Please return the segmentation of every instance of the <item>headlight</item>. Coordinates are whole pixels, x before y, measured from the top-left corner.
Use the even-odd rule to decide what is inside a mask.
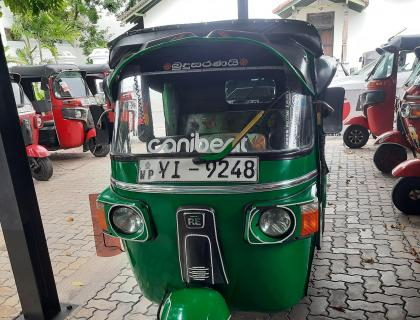
[[[402,104],[401,109],[400,107],[400,112],[402,117],[408,117],[410,113],[410,105],[408,104]]]
[[[117,207],[111,211],[110,215],[110,219],[113,227],[115,228],[117,232],[129,235],[139,232],[143,232],[145,223],[143,217],[135,210],[131,208],[127,207]]]
[[[259,221],[259,225],[263,233],[271,237],[280,237],[286,235],[291,229],[293,223],[291,213],[287,210],[283,208],[277,207],[273,207],[268,209],[267,209],[262,213]]]
[[[88,116],[88,110],[85,108],[77,108],[71,107],[73,108],[63,108],[62,111],[63,117],[64,119],[75,120],[81,120],[86,121]]]

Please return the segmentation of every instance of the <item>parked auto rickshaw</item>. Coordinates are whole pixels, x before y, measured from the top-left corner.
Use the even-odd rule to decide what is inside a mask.
[[[17,74],[10,74],[10,78],[19,117],[22,134],[29,163],[32,175],[36,180],[45,181],[49,180],[53,173],[53,166],[51,161],[49,158],[49,154],[48,150],[38,144],[39,134],[39,130],[42,126],[42,121],[40,116],[36,114],[34,109],[28,98],[25,94],[20,84],[20,76]]]
[[[361,148],[367,143],[370,133],[375,137],[393,129],[394,119],[396,90],[398,78],[404,74],[404,71],[410,72],[416,62],[414,48],[420,45],[420,35],[410,35],[408,36],[397,36],[390,39],[388,43],[377,49],[377,51],[381,56],[367,79],[367,90],[362,93],[359,98],[357,109],[363,110],[363,115],[353,117],[345,121],[343,125],[348,125],[343,135],[343,139],[346,146],[350,148]]]
[[[104,110],[103,106],[98,104],[89,89],[84,78],[86,74],[74,65],[52,65],[22,66],[15,66],[10,68],[11,72],[21,75],[21,83],[26,94],[32,103],[37,113],[41,115],[43,123],[39,136],[39,143],[49,150],[67,149],[83,146],[83,151],[91,151],[94,156],[101,157],[106,156],[109,152],[108,139],[101,139],[94,127],[100,119],[100,115]]]
[[[78,65],[79,69],[85,72],[86,76],[85,77],[86,82],[92,94],[96,97],[101,100],[103,98],[98,95],[103,95],[103,81],[106,76],[110,73],[110,69],[108,64],[81,64],[83,65]]]
[[[320,247],[326,201],[326,175],[328,171],[324,158],[325,134],[341,132],[344,89],[328,88],[336,69],[336,59],[324,56],[319,35],[315,28],[306,22],[290,20],[235,20],[133,30],[112,42],[110,54],[110,67],[114,70],[107,79],[105,89],[108,98],[115,103],[115,122],[111,152],[112,171],[111,184],[97,199],[104,209],[95,219],[105,234],[121,239],[142,292],[150,300],[160,304],[159,319],[230,319],[230,310],[250,310],[264,312],[275,312],[292,306],[306,294],[315,247]],[[138,119],[147,118],[147,129],[138,140],[138,125],[131,126],[126,112],[128,100],[137,100],[135,114]]]
[[[376,167],[382,172],[387,173],[391,173],[394,168],[399,164],[407,160],[407,150],[412,152],[415,158],[417,155],[416,128],[417,121],[415,117],[420,116],[416,112],[416,103],[420,101],[420,64],[417,64],[415,68],[403,86],[403,92],[396,101],[397,117],[396,122],[397,124],[396,129],[389,131],[381,135],[376,139],[375,144],[380,146],[376,150],[373,159]],[[414,50],[418,59],[420,56],[420,46]]]

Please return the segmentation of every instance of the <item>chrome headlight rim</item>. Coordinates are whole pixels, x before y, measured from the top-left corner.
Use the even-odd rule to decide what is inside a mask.
[[[410,116],[410,112],[411,106],[413,104],[408,103],[404,103],[401,105],[400,112],[401,116],[405,118],[409,117]]]
[[[114,233],[118,235],[122,238],[136,238],[144,233],[146,228],[146,222],[143,213],[140,211],[135,207],[127,205],[115,205],[110,208],[108,218],[109,223],[111,228]],[[134,231],[130,233],[125,231],[121,228],[116,225],[114,221],[114,214],[117,209],[128,209],[134,213],[136,214],[139,219],[140,223],[140,226]]]
[[[258,221],[259,228],[262,234],[267,237],[274,239],[281,240],[285,240],[291,236],[295,231],[296,227],[296,217],[294,213],[290,208],[278,205],[277,206],[273,206],[267,207],[262,208]],[[290,224],[285,232],[276,235],[267,233],[263,228],[261,225],[261,220],[266,213],[267,215],[269,210],[274,210],[276,209],[281,210],[287,214],[290,222]]]

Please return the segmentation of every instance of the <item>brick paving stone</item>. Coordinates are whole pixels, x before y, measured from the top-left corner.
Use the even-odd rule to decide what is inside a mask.
[[[132,311],[132,307],[133,307],[131,303],[128,303],[120,302],[112,312],[107,316],[107,320],[120,320],[122,319]]]
[[[364,285],[366,292],[382,292],[381,287],[381,283],[379,279],[379,277],[363,277],[364,279]]]
[[[347,302],[349,306],[350,309],[357,310],[361,310],[373,312],[385,312],[385,310],[383,305],[384,304],[375,302],[376,303],[358,300],[352,301],[354,300],[348,300]]]
[[[291,309],[288,315],[289,319],[298,320],[305,320],[309,314],[310,310],[308,305],[304,304],[298,304]],[[273,316],[272,316],[270,320],[275,320],[280,319]]]
[[[346,285],[347,287],[346,293],[350,300],[361,300],[365,299],[364,292],[365,291],[361,283],[350,283]]]
[[[420,248],[420,219],[402,215],[393,207],[390,197],[394,179],[379,173],[374,167],[372,159],[374,147],[370,144],[359,150],[350,150],[343,147],[341,137],[328,139],[332,144],[327,150],[327,159],[331,172],[328,180],[329,190],[323,250],[316,253],[308,291],[309,297],[289,310],[269,315],[256,313],[235,313],[231,320],[305,320],[340,320],[344,319],[367,320],[405,320],[420,319],[419,301],[420,293],[420,264],[415,262],[410,248]],[[86,194],[103,189],[108,183],[109,176],[108,159],[95,159],[84,155],[73,162],[67,159],[62,168],[58,168],[52,180],[47,185],[35,182],[44,221],[44,225],[56,279],[63,281],[88,263],[91,256],[95,254],[92,234],[90,217]],[[137,285],[130,268],[126,267],[116,276],[104,283],[79,310],[74,312],[71,319],[112,319],[151,320],[156,318],[157,306],[145,298]],[[17,302],[13,278],[4,245],[0,235],[0,319],[10,319],[20,311],[18,306],[7,307],[5,303],[12,304]],[[68,190],[69,183],[75,187],[71,192],[63,196],[62,190]],[[71,215],[75,220],[70,224],[64,220]],[[407,226],[402,230],[395,228],[399,223]],[[11,318],[2,317],[2,313],[10,312]],[[60,201],[50,201],[51,197]],[[69,172],[66,166],[72,167]]]
[[[371,320],[366,318],[365,313],[364,311],[360,310],[351,310],[347,309],[341,310],[336,310],[332,308],[328,308],[329,314],[332,320],[333,319],[339,319],[360,320],[366,320],[364,319]]]
[[[418,297],[406,298],[404,296],[403,300],[405,300],[405,309],[410,316],[416,316],[420,317],[420,296],[416,296]]]
[[[100,320],[107,319],[108,316],[111,311],[109,310],[95,310],[92,316],[92,317],[88,318],[91,320]]]
[[[385,314],[384,313],[374,312],[375,313],[369,312],[365,312],[365,316],[366,316],[368,320],[382,320],[387,319],[387,320],[389,319],[385,318]],[[403,320],[401,317],[400,320]]]
[[[385,305],[386,310],[387,308],[386,316],[385,316],[387,320],[398,320],[405,319],[406,317],[407,312],[404,309],[402,305]]]
[[[112,301],[101,299],[93,299],[89,301],[86,307],[87,308],[92,308],[102,310],[112,310],[116,307],[117,303],[116,301]]]
[[[338,274],[332,274],[331,277],[332,281],[340,281],[348,283],[362,283],[363,281],[361,276],[357,275]]]
[[[329,305],[330,307],[341,308],[345,308],[347,305],[346,301],[347,299],[347,295],[345,290],[331,290],[330,292],[330,296],[328,299]]]
[[[418,290],[414,288],[409,288],[389,287],[383,287],[384,293],[387,295],[399,295],[403,297],[416,297],[420,296],[419,290]]]
[[[313,315],[328,315],[327,311],[328,301],[326,297],[311,297],[310,314]]]
[[[114,301],[131,302],[135,302],[139,301],[140,297],[139,295],[129,293],[125,292],[114,292],[109,299]]]
[[[403,302],[400,296],[395,296],[397,295],[392,296],[378,293],[366,293],[367,301],[372,302],[380,302],[388,304],[398,304],[402,305],[404,303]]]
[[[388,286],[399,286],[399,284],[397,281],[397,276],[395,272],[391,271],[380,271],[381,276],[380,279],[383,285]]]

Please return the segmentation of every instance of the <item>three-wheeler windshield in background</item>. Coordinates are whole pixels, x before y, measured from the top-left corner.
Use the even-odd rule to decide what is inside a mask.
[[[220,152],[242,131],[257,114],[269,108],[268,112],[253,126],[232,151],[232,154],[283,154],[304,152],[312,147],[314,135],[311,98],[290,85],[281,71],[272,68],[272,70],[201,72],[174,74],[136,75],[125,78],[120,83],[118,100],[116,102],[116,118],[112,151],[114,155],[144,155],[157,157],[169,154],[192,158],[198,154],[212,154]]]
[[[92,95],[87,85],[80,72],[68,71],[59,73],[54,79],[53,82],[53,88],[55,97],[59,99],[76,98],[80,98],[92,96]]]
[[[370,76],[369,75],[369,80],[379,80],[388,78],[392,73],[393,68],[394,64],[394,53],[386,51],[382,54],[372,72]]]

